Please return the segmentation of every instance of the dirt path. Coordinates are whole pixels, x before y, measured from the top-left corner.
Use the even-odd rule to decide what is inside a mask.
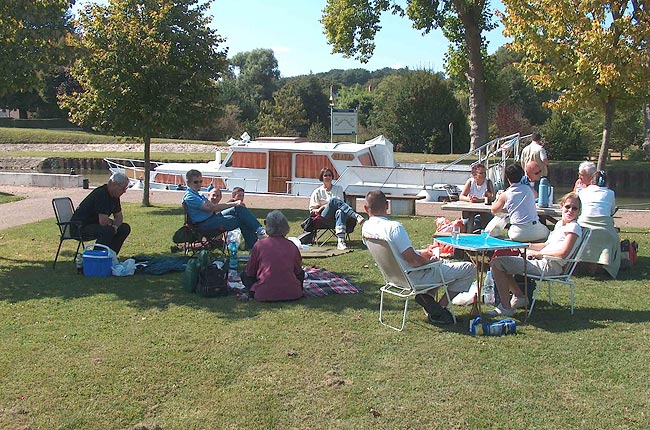
[[[70,196],[76,207],[90,191],[80,188],[56,188],[0,185],[0,192],[8,193],[25,197],[25,199],[15,202],[0,204],[0,230],[30,223],[54,217],[51,201],[54,197]],[[308,197],[273,195],[263,195],[247,194],[246,201],[250,207],[269,209],[306,209],[308,205]],[[615,217],[615,224],[621,228],[631,227],[642,228],[650,228],[650,211],[619,210]],[[459,213],[443,211],[440,203],[434,203],[416,202],[416,215],[429,216],[444,216],[450,218],[461,215]],[[156,190],[150,192],[150,200],[153,205],[160,204],[180,204],[183,193],[179,191],[170,191]],[[121,199],[125,202],[137,203],[142,201],[142,190],[129,190]],[[362,212],[362,200],[357,200],[357,209]]]

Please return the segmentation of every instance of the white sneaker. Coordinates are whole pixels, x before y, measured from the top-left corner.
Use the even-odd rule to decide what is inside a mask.
[[[529,302],[528,298],[524,296],[520,297],[516,296],[513,296],[510,301],[511,307],[511,309],[523,308],[528,306]]]
[[[347,248],[347,246],[344,240],[342,239],[338,239],[337,248],[339,250],[346,250]]]
[[[513,316],[514,314],[514,309],[505,309],[501,303],[497,307],[490,311],[486,311],[485,314],[489,316]]]

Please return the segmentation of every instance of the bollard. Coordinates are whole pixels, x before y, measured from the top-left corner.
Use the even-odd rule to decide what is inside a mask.
[[[84,178],[82,182],[82,185],[83,189],[89,189],[89,179]]]

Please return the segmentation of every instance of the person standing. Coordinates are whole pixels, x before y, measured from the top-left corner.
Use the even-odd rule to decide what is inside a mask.
[[[130,224],[124,223],[120,199],[129,187],[129,178],[124,173],[114,173],[109,179],[107,183],[95,189],[88,195],[84,199],[75,211],[71,218],[71,222],[81,224],[79,231],[83,237],[96,237],[96,243],[108,246],[118,255],[124,242],[131,232]]]
[[[542,143],[542,136],[538,133],[532,133],[532,142],[521,151],[521,166],[525,171],[527,162],[532,160],[537,162],[541,167],[542,170],[541,177],[548,177],[548,158],[547,153]]]

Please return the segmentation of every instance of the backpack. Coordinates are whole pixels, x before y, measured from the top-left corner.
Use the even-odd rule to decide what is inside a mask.
[[[228,271],[224,263],[221,269],[212,264],[199,270],[198,280],[195,291],[198,294],[204,297],[214,297],[227,295],[229,291],[228,280]]]

